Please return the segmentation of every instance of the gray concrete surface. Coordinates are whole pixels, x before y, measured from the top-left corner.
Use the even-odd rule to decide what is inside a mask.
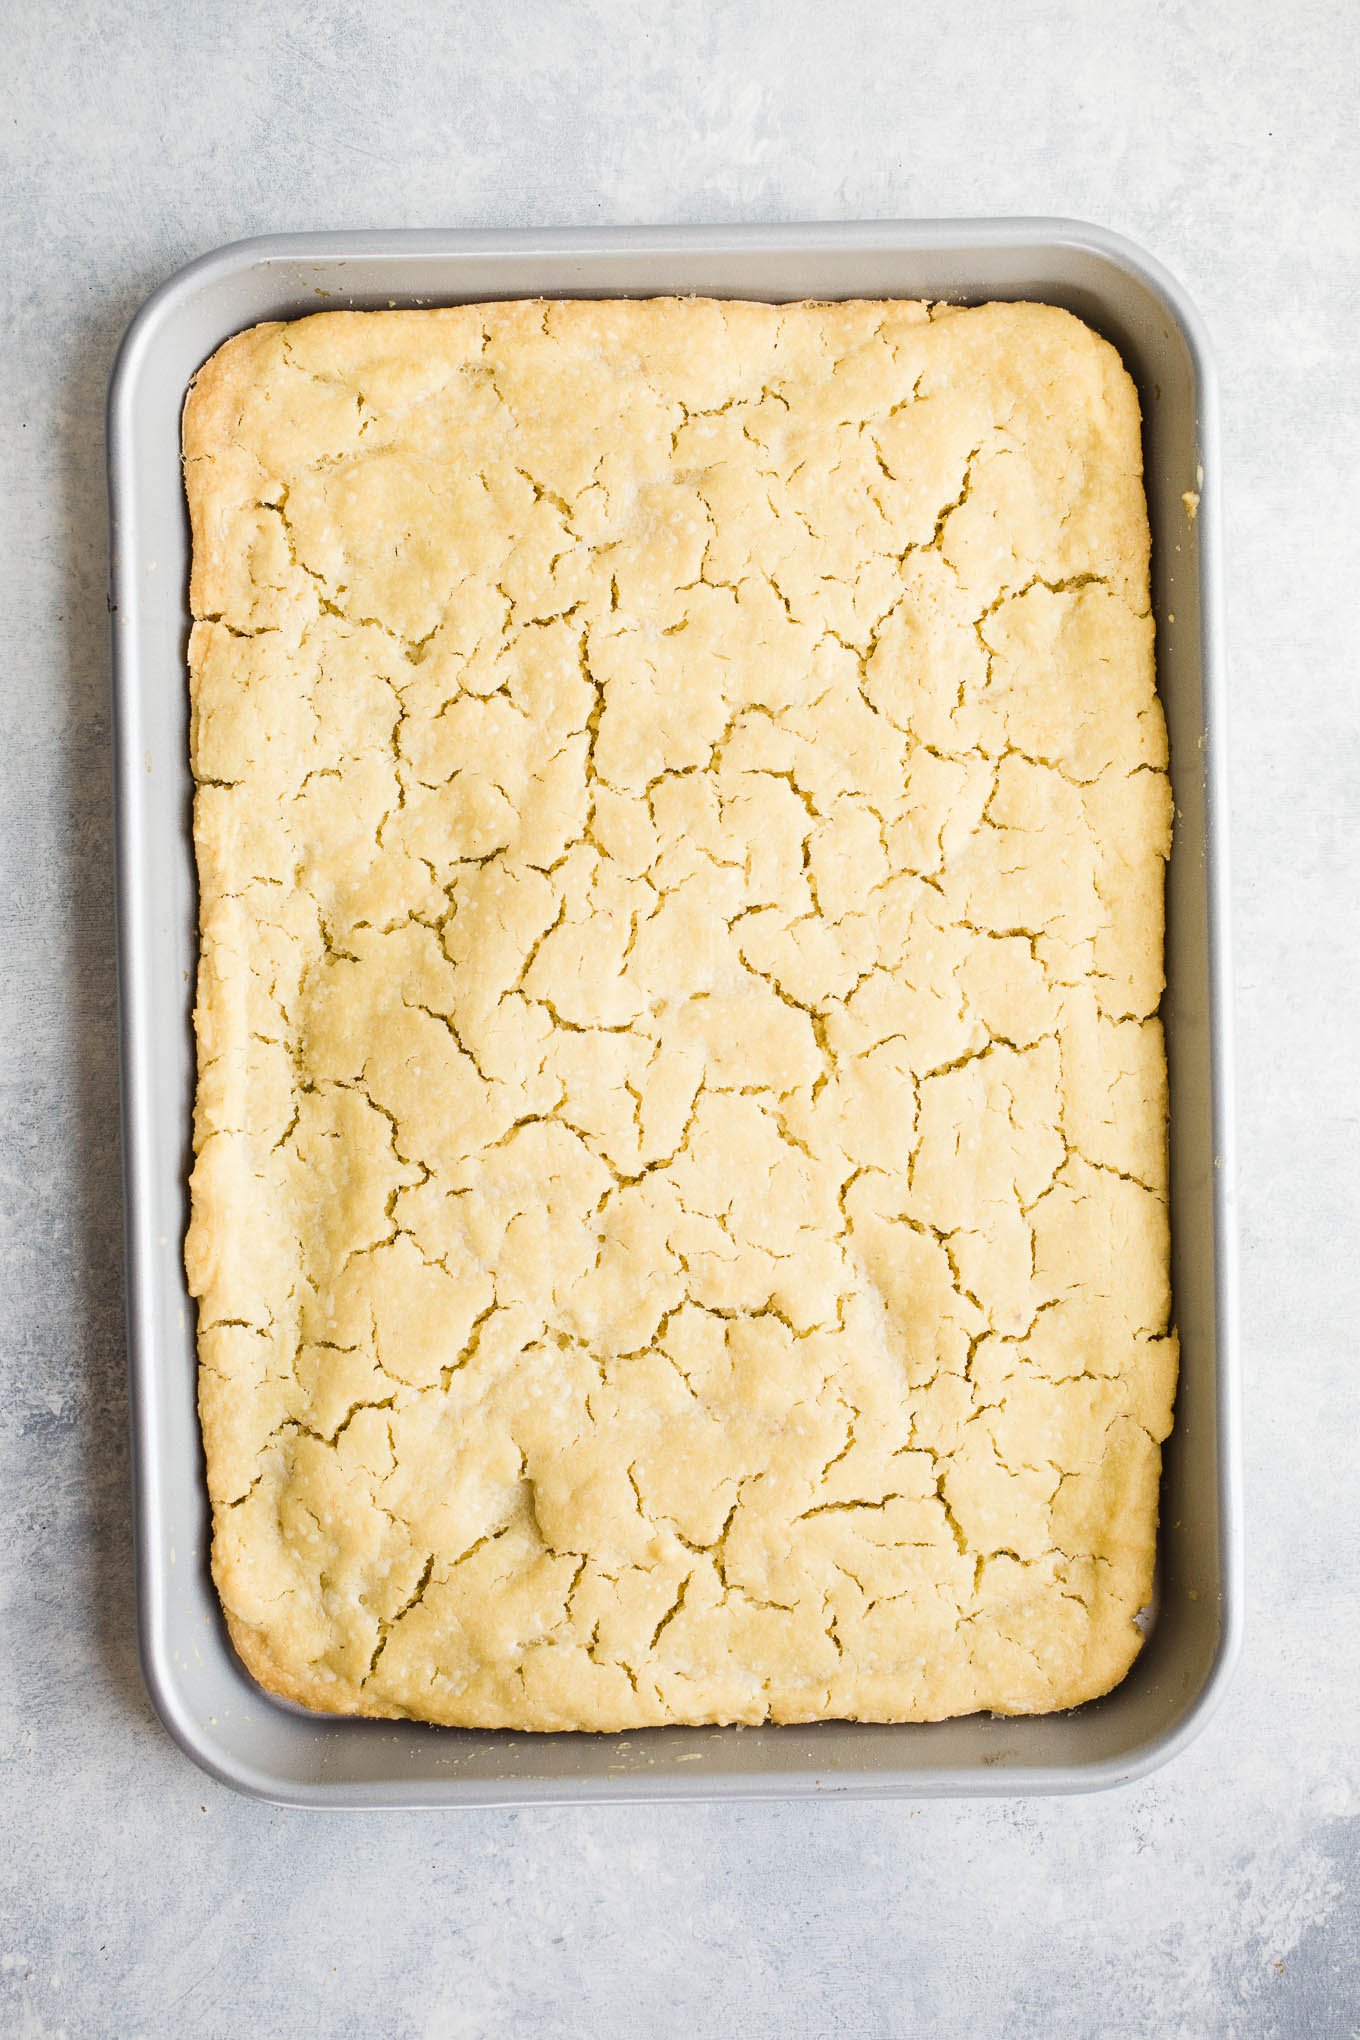
[[[1360,2031],[1358,1752],[1360,1709],[1357,1141],[1360,478],[1357,14],[1348,2],[980,0],[916,7],[825,0],[433,6],[416,0],[39,1],[6,9],[0,113],[3,534],[0,538],[0,986],[3,1398],[0,1402],[0,2032],[5,2035],[688,2036],[1332,2036]],[[1225,382],[1250,1579],[1248,1648],[1226,1705],[1193,1749],[1146,1784],[1070,1803],[815,1805],[328,1817],[265,1809],[212,1786],[170,1745],[142,1698],[132,1628],[121,1301],[105,623],[102,399],[118,334],[149,288],[194,253],[247,232],[322,226],[758,219],[1021,212],[1081,214],[1142,239],[1185,279],[1215,333]]]

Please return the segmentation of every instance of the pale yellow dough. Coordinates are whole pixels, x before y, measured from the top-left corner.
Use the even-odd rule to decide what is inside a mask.
[[[236,1648],[262,1683],[315,1709],[542,1730],[1055,1710],[1105,1692],[1130,1666],[1152,1580],[1160,1443],[1169,1429],[1178,1350],[1169,1323],[1162,908],[1171,808],[1154,671],[1138,399],[1113,349],[1065,312],[1042,306],[657,302],[515,304],[314,317],[238,335],[198,374],[183,421],[193,540],[191,676],[202,943],[196,1014],[200,1063],[189,1237],[217,1581]]]

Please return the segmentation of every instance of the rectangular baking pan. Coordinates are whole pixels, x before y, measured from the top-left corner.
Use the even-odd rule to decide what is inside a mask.
[[[1132,1779],[1170,1757],[1204,1723],[1237,1649],[1240,1585],[1232,1154],[1215,391],[1201,326],[1177,285],[1143,252],[1095,227],[1041,219],[760,227],[320,234],[259,239],[227,247],[184,268],[153,295],[129,328],[112,379],[109,422],[120,979],[129,1323],[140,1647],[148,1690],[170,1734],[211,1774],[240,1789],[278,1802],[338,1808],[790,1795],[1011,1794],[1084,1790]],[[336,307],[419,305],[541,295],[649,295],[676,293],[769,299],[899,296],[967,302],[1025,297],[1065,305],[1115,342],[1138,383],[1143,406],[1160,684],[1170,727],[1177,834],[1169,872],[1167,1034],[1171,1081],[1172,1283],[1184,1357],[1175,1428],[1165,1455],[1158,1597],[1147,1645],[1129,1677],[1108,1697],[1062,1716],[917,1724],[660,1730],[604,1736],[492,1733],[320,1718],[268,1699],[245,1674],[228,1645],[208,1570],[209,1521],[195,1408],[194,1313],[182,1269],[193,1074],[191,1007],[197,931],[187,741],[188,532],[179,467],[179,415],[190,376],[227,336],[255,322]]]

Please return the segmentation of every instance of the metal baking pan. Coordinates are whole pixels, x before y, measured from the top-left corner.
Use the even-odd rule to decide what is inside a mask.
[[[120,970],[129,1329],[141,1655],[150,1694],[171,1735],[207,1770],[234,1787],[277,1801],[334,1808],[797,1795],[1012,1794],[1082,1790],[1132,1779],[1167,1759],[1201,1726],[1222,1689],[1236,1649],[1240,1599],[1232,1153],[1218,533],[1218,431],[1213,377],[1199,320],[1174,281],[1142,251],[1092,226],[1043,219],[761,227],[321,234],[249,240],[203,257],[163,284],[131,324],[113,374],[109,411]],[[648,295],[665,292],[786,300],[880,295],[968,301],[1030,297],[1067,306],[1117,344],[1143,398],[1160,681],[1170,728],[1177,822],[1169,882],[1167,1028],[1170,1067],[1173,1288],[1184,1355],[1175,1429],[1165,1454],[1158,1600],[1151,1635],[1132,1673],[1110,1696],[1064,1715],[918,1724],[658,1730],[609,1736],[490,1733],[316,1717],[269,1699],[239,1666],[226,1639],[208,1569],[209,1521],[195,1408],[194,1314],[182,1270],[193,1070],[190,1007],[196,947],[185,667],[189,538],[179,468],[179,418],[189,378],[227,336],[255,322],[319,310],[553,295]]]

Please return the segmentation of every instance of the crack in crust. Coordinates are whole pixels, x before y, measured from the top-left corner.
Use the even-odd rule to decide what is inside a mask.
[[[516,305],[318,317],[241,334],[200,371],[186,409],[183,450],[194,537],[190,670],[202,937],[189,1282],[199,1301],[200,1391],[222,1602],[245,1661],[269,1688],[325,1710],[541,1729],[1051,1710],[1104,1692],[1132,1662],[1151,1585],[1158,1471],[1176,1377],[1167,1270],[1161,889],[1171,821],[1165,729],[1154,685],[1137,399],[1113,351],[1068,315],[1042,306],[724,305],[700,300]]]

